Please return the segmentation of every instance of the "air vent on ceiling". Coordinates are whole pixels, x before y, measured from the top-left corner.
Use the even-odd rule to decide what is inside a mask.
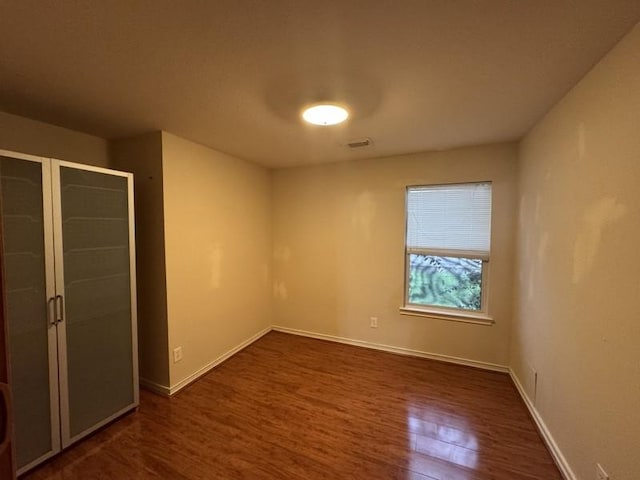
[[[369,147],[373,145],[373,141],[369,138],[363,138],[359,139],[353,140],[346,142],[345,146],[346,146],[351,149],[355,149],[360,148]]]

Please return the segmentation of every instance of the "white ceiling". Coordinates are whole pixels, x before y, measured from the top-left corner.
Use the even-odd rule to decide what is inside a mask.
[[[112,0],[106,1],[0,0],[0,110],[113,139],[161,129],[231,154],[270,166],[286,166],[439,149],[519,138],[610,49],[640,18],[640,0],[217,0]],[[299,110],[306,103],[322,100],[346,102],[352,108],[352,119],[338,127],[312,127],[301,124]],[[363,137],[372,137],[375,146],[351,152],[342,143]]]

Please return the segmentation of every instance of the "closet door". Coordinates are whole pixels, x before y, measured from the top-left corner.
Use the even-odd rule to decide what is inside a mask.
[[[13,420],[11,394],[9,383],[9,362],[7,346],[8,331],[6,327],[5,317],[4,270],[4,257],[2,253],[0,256],[0,413],[0,478],[11,480],[15,479],[14,453],[12,444],[13,430]],[[1,222],[0,223],[0,245],[4,244],[3,239]],[[2,200],[0,194],[0,211]]]
[[[5,273],[6,316],[8,335],[15,442],[16,460],[19,474],[60,450],[57,365],[57,341],[54,315],[47,307],[53,308],[52,301],[46,301],[54,297],[53,250],[50,165],[47,159],[0,151],[0,192],[2,196],[3,250]]]
[[[62,441],[65,447],[138,404],[137,346],[136,326],[132,175],[59,161],[52,161],[54,211],[56,292],[63,300],[63,320],[58,323],[61,401]]]

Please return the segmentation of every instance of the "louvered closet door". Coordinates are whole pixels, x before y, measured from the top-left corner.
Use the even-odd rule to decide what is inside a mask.
[[[62,162],[54,161],[52,165],[54,194],[54,222],[56,253],[56,292],[64,298],[64,320],[58,324],[59,333],[62,442],[66,446],[138,404],[137,367],[137,340],[135,331],[135,272],[133,262],[134,257],[132,175]]]
[[[0,192],[2,196],[3,250],[5,271],[6,319],[8,326],[8,340],[10,356],[16,459],[19,474],[60,450],[56,329],[52,315],[47,313],[48,299],[54,297],[53,248],[50,165],[47,159],[0,151]]]

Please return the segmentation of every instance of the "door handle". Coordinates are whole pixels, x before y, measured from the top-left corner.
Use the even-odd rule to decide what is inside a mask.
[[[64,299],[62,295],[56,295],[55,299],[56,301],[56,318],[55,323],[60,323],[64,321]]]
[[[57,314],[56,309],[56,297],[52,297],[47,300],[47,321],[49,325],[55,325],[56,323],[56,318]],[[53,306],[53,313],[52,310],[52,304]]]
[[[0,455],[2,455],[8,446],[11,438],[11,395],[9,385],[4,383],[0,383],[0,396],[2,399],[2,411],[5,422],[1,422],[4,428],[0,442]]]

